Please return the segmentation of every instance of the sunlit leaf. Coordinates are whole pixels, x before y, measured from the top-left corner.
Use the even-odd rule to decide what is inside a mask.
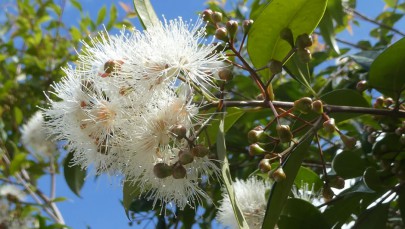
[[[159,25],[159,20],[149,0],[134,0],[134,7],[136,12],[143,27],[146,29],[153,26]]]
[[[70,152],[67,156],[64,161],[64,176],[67,183],[72,192],[76,194],[76,195],[80,197],[80,192],[84,184],[85,179],[86,175],[86,170],[84,170],[78,165],[72,165],[73,157],[73,152]]]

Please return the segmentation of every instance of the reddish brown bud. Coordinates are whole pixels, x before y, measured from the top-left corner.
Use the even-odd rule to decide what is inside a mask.
[[[211,19],[213,12],[211,9],[207,9],[203,11],[202,14],[203,20],[207,22],[212,22]]]
[[[199,144],[195,146],[192,149],[192,154],[197,157],[204,157],[210,153],[209,149],[203,145]]]
[[[220,79],[225,81],[229,81],[233,79],[233,73],[230,69],[226,68],[221,69],[218,73],[218,75]]]
[[[158,163],[154,166],[153,171],[156,177],[162,179],[167,177],[173,174],[172,173],[173,168],[170,166],[164,163]]]
[[[238,22],[233,20],[231,20],[226,23],[226,27],[228,31],[230,38],[233,39],[235,38],[238,28]]]
[[[362,80],[360,81],[356,84],[356,88],[359,92],[363,92],[364,91],[368,88],[368,84],[366,80]]]
[[[183,165],[185,165],[193,162],[194,161],[194,157],[192,153],[188,150],[181,150],[179,153],[179,163]]]
[[[186,169],[180,164],[176,164],[173,169],[172,174],[173,178],[176,179],[181,179],[185,178],[185,177],[187,173]]]
[[[264,173],[266,173],[270,171],[271,170],[271,166],[270,161],[269,159],[262,159],[259,164],[259,169]]]
[[[242,25],[244,33],[247,34],[249,31],[253,23],[253,20],[244,20],[243,23],[243,25]]]
[[[298,49],[302,49],[312,46],[313,43],[312,38],[311,36],[305,33],[300,35],[299,35],[296,40],[296,44]]]
[[[280,182],[285,180],[286,178],[286,174],[284,172],[282,167],[280,167],[271,174],[271,178],[273,178],[276,182]]]
[[[215,33],[215,37],[220,40],[227,42],[228,40],[228,33],[226,29],[227,28],[218,28]]]

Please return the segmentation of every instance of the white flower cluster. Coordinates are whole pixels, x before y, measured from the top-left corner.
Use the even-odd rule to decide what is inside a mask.
[[[268,181],[259,180],[257,177],[251,177],[246,180],[236,180],[233,184],[235,192],[235,197],[238,202],[241,211],[249,227],[249,228],[256,229],[262,228],[263,221],[266,211],[267,206],[266,193],[270,191],[272,183]],[[237,228],[239,227],[232,207],[228,193],[224,189],[223,195],[223,199],[216,218],[222,224],[230,228]],[[314,191],[314,185],[311,186],[307,183],[302,182],[301,188],[298,188],[294,185],[292,189],[293,198],[298,198],[307,201],[316,206],[318,206],[324,202],[317,192]]]
[[[76,66],[65,69],[66,77],[59,83],[55,84],[53,94],[57,99],[49,99],[50,107],[44,112],[49,119],[47,124],[56,140],[67,141],[68,150],[74,152],[74,162],[84,168],[92,167],[96,173],[123,174],[126,180],[131,181],[140,188],[144,196],[157,202],[172,203],[183,209],[187,204],[193,206],[205,195],[198,185],[202,177],[218,174],[218,169],[208,157],[209,150],[197,142],[196,130],[204,120],[198,113],[200,108],[192,102],[196,86],[208,94],[211,88],[215,88],[214,77],[223,64],[223,56],[215,51],[217,47],[204,41],[205,29],[200,19],[193,25],[180,19],[167,21],[144,32],[134,31],[127,33],[123,31],[117,36],[101,34],[96,38],[92,38],[90,44],[85,44]]]

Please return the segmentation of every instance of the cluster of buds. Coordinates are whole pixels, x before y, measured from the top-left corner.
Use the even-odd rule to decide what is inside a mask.
[[[215,33],[215,37],[219,40],[221,40],[225,42],[228,42],[233,43],[236,38],[237,32],[238,32],[239,24],[238,22],[234,20],[230,20],[223,24],[223,17],[222,13],[217,11],[213,11],[209,9],[203,11],[202,15],[204,20],[209,23],[212,23],[216,29]],[[243,33],[246,35],[249,31],[253,23],[253,20],[244,20],[242,24]]]
[[[309,112],[314,112],[317,114],[321,114],[324,112],[323,109],[323,102],[320,100],[314,100],[314,102],[311,98],[307,97],[304,97],[295,101],[294,102],[294,107],[293,105],[294,110],[296,110],[304,114],[311,113]]]
[[[374,108],[382,109],[389,108],[393,105],[395,105],[395,101],[390,97],[386,97],[380,96],[378,97],[377,97],[373,105]]]

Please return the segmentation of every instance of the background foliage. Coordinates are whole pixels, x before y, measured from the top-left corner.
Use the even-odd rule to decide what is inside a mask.
[[[386,8],[375,18],[370,18],[356,8],[356,1],[335,0],[281,1],[254,0],[250,1],[238,1],[233,7],[225,6],[225,1],[207,1],[208,8],[223,13],[223,23],[230,19],[239,21],[240,26],[245,19],[255,20],[240,54],[256,68],[264,67],[271,59],[283,61],[290,52],[291,46],[279,37],[281,30],[287,27],[291,29],[295,39],[299,34],[313,32],[314,43],[310,49],[313,59],[307,64],[301,64],[295,56],[286,61],[283,73],[275,76],[271,84],[275,100],[290,102],[308,96],[321,99],[325,104],[347,106],[342,110],[325,110],[334,118],[341,133],[358,139],[356,147],[350,149],[341,141],[338,132],[328,133],[317,126],[313,132],[297,131],[295,137],[304,137],[283,164],[288,179],[282,183],[276,183],[269,198],[268,211],[265,220],[265,226],[278,224],[279,228],[293,228],[297,225],[306,225],[310,228],[339,228],[344,224],[352,222],[353,228],[370,228],[377,225],[381,228],[401,228],[405,217],[405,150],[405,129],[403,111],[405,72],[401,65],[405,62],[405,34],[394,28],[402,28],[405,2],[394,0],[385,0]],[[50,158],[39,158],[29,154],[20,141],[20,127],[38,108],[46,106],[44,93],[51,89],[50,85],[64,76],[61,67],[74,63],[76,57],[74,49],[80,49],[80,40],[87,41],[89,35],[95,36],[104,27],[107,31],[132,25],[128,19],[137,15],[130,5],[120,4],[128,12],[124,20],[117,20],[117,6],[100,8],[97,18],[90,18],[84,13],[79,1],[68,1],[75,7],[81,19],[78,27],[67,27],[61,18],[66,2],[18,0],[10,5],[2,5],[5,15],[0,22],[0,144],[1,148],[0,179],[2,183],[15,183],[28,193],[39,197],[37,203],[14,203],[11,214],[15,217],[36,217],[40,227],[56,228],[65,222],[57,215],[57,202],[65,199],[55,197],[54,192],[47,195],[36,186],[38,178],[47,174],[58,175],[63,167],[66,180],[73,192],[79,195],[85,171],[67,166],[70,155],[62,150]],[[274,117],[270,109],[262,106],[257,102],[248,107],[239,108],[228,106],[223,122],[217,119],[211,123],[204,138],[210,138],[212,153],[220,157],[224,148],[218,135],[225,138],[231,176],[245,179],[253,173],[266,177],[258,171],[257,166],[264,155],[249,155],[247,133],[257,125],[266,126]],[[157,227],[163,228],[171,226],[189,228],[193,225],[209,227],[216,214],[216,206],[212,203],[205,203],[203,211],[170,209],[166,217],[160,215],[160,209],[152,210],[151,203],[141,199],[132,199],[124,185],[124,204],[136,222],[138,216],[148,211],[150,220],[157,222]],[[247,71],[242,71],[235,67],[233,80],[226,85],[226,100],[239,101],[256,101],[261,91],[255,86]],[[316,184],[316,191],[322,191],[328,201],[324,204],[325,210],[321,212],[314,206],[288,199],[291,184],[300,185],[301,180]],[[368,36],[355,43],[339,39],[339,33],[356,29],[359,22],[367,22],[373,26]],[[216,204],[221,199],[221,183],[212,181],[205,189]],[[148,13],[148,6],[142,8],[135,2],[137,12],[146,28],[153,20],[153,14]],[[330,188],[338,187],[333,182],[342,178],[346,181],[346,189],[341,192]],[[272,76],[266,68],[258,73],[265,83]],[[244,34],[240,28],[235,44],[238,48]],[[294,132],[300,123],[294,119],[289,120]],[[300,117],[309,121],[317,116],[312,113]],[[214,35],[216,29],[209,23],[208,35]],[[319,135],[321,150],[314,139],[315,131]],[[326,196],[325,190],[333,190],[336,196]],[[269,131],[273,136],[276,131],[274,124]],[[310,211],[315,212],[307,217],[301,217]],[[284,148],[277,146],[274,152],[279,152]],[[220,122],[224,125],[217,135]],[[280,3],[291,7],[280,8]],[[268,144],[266,150],[274,150]]]

